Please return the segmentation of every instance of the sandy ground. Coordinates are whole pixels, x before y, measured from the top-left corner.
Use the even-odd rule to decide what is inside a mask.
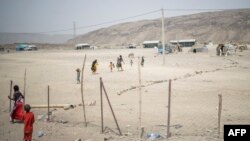
[[[223,124],[250,124],[250,118],[250,51],[238,52],[234,55],[223,57],[215,56],[215,47],[211,47],[208,53],[188,53],[186,48],[182,53],[165,55],[166,64],[162,65],[162,55],[156,56],[153,49],[137,49],[83,50],[79,51],[73,50],[42,50],[34,52],[23,52],[4,54],[0,54],[0,129],[0,141],[13,141],[22,140],[23,127],[22,123],[11,124],[9,121],[9,101],[7,98],[10,90],[10,80],[19,85],[22,92],[24,85],[24,70],[27,69],[26,102],[32,105],[43,104],[47,104],[47,86],[50,84],[51,104],[74,104],[78,107],[70,110],[57,109],[52,112],[52,121],[38,120],[38,115],[46,115],[46,109],[32,109],[36,118],[33,135],[34,140],[43,141],[57,141],[62,140],[73,141],[79,138],[85,141],[103,141],[104,139],[118,141],[122,140],[127,141],[138,140],[139,135],[139,102],[138,75],[137,56],[145,56],[145,66],[141,68],[142,80],[142,125],[145,130],[142,140],[149,140],[146,136],[150,133],[157,133],[163,137],[157,140],[166,140],[167,124],[168,80],[172,78],[171,121],[171,125],[170,129],[172,137],[167,140],[174,141],[185,140],[189,141],[216,140],[223,140]],[[123,135],[119,137],[116,126],[106,99],[104,96],[104,117],[105,133],[101,134],[100,97],[100,76],[102,78]],[[83,108],[77,105],[81,102],[80,84],[76,84],[76,68],[82,68],[83,60],[85,53],[87,58],[84,74],[84,96],[86,104],[86,111],[88,127],[84,127]],[[124,71],[110,71],[108,66],[110,61],[116,62],[116,58],[121,54],[125,59]],[[221,125],[221,134],[219,139],[217,138],[218,108],[218,94],[222,94],[223,99]],[[97,74],[93,75],[90,69],[93,59],[97,59],[99,63]],[[133,59],[134,63],[131,68],[128,53],[134,53],[136,58]],[[39,131],[43,131],[45,136],[39,137],[37,135]],[[96,101],[96,105],[92,106],[87,105],[92,101]],[[61,123],[62,120],[69,123]]]

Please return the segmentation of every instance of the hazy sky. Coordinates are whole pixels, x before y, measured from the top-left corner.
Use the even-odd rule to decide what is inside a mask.
[[[250,0],[0,0],[0,32],[25,33],[30,33],[54,31],[73,28],[73,21],[76,21],[76,27],[92,25],[129,17],[156,10],[163,8],[168,9],[227,9],[250,8]],[[161,13],[159,12],[143,16],[126,20],[89,28],[77,29],[77,35],[99,28],[109,26],[113,24],[124,22],[141,20],[142,19],[153,19],[161,17]],[[202,11],[165,11],[166,17],[200,12]],[[50,34],[63,34],[67,33],[72,34],[72,30],[68,31],[60,32],[50,32]]]

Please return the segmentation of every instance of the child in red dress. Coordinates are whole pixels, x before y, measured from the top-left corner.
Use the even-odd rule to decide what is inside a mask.
[[[33,125],[33,124],[35,121],[34,114],[31,112],[30,111],[31,108],[29,104],[26,104],[24,107],[24,109],[26,112],[23,117],[24,125],[24,136],[23,141],[32,141]]]

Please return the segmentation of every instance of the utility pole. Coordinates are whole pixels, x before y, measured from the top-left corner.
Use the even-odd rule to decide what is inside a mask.
[[[73,36],[75,39],[76,35],[76,25],[74,20],[73,25]]]
[[[165,32],[164,28],[165,30],[164,23],[164,9],[163,8],[161,9],[162,13],[162,46],[163,52],[162,50],[163,58],[163,65],[165,65]]]
[[[76,44],[76,25],[74,20],[73,25],[73,34],[74,44]]]

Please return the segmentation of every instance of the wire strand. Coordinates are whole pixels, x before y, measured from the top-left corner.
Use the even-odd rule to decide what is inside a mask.
[[[157,9],[159,10],[156,10],[140,14],[133,16],[128,17],[115,20],[104,22],[96,24],[88,25],[84,26],[80,26],[76,28],[75,29],[75,30],[79,29],[83,29],[93,27],[100,26],[102,25],[114,23],[130,19],[143,16],[148,15],[154,13],[160,12],[161,10],[161,9]],[[237,10],[235,9],[163,9],[165,11],[215,11],[232,10]],[[52,33],[61,32],[70,31],[74,30],[74,28],[70,28],[66,29],[56,30],[41,32],[34,32],[39,34]]]

